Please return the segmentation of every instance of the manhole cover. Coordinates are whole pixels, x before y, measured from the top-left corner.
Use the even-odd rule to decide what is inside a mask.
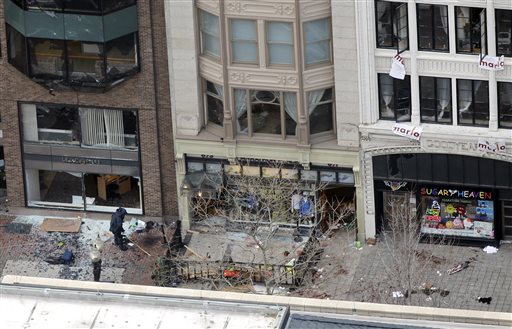
[[[6,227],[6,232],[8,233],[21,234],[29,234],[31,230],[32,226],[32,224],[22,223],[18,223],[10,222]]]

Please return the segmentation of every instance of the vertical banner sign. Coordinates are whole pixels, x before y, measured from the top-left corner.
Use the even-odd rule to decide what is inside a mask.
[[[404,80],[406,72],[405,66],[404,63],[404,59],[398,54],[397,54],[393,57],[392,62],[392,64],[391,69],[389,73],[390,76],[394,78]]]
[[[395,124],[392,129],[393,133],[405,137],[419,141],[422,133],[423,127],[416,127],[398,123],[395,123]]]
[[[480,54],[479,57],[479,67],[482,69],[494,71],[503,70],[505,65],[505,63],[504,54],[500,57],[495,57],[487,55]]]

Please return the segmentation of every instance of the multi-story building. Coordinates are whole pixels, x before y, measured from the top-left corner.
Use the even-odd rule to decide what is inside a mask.
[[[361,75],[360,88],[362,123],[360,127],[361,139],[361,174],[364,194],[365,235],[371,236],[379,232],[389,219],[389,210],[393,204],[411,204],[419,211],[422,233],[489,240],[512,238],[512,154],[511,150],[512,106],[512,4],[509,0],[433,1],[377,1],[355,1],[358,27],[358,56]],[[393,57],[399,54],[394,68],[403,69],[400,64],[405,64],[405,75],[402,79],[389,76]]]
[[[307,0],[226,0],[166,1],[166,14],[171,83],[171,92],[178,181],[180,185],[180,212],[185,227],[189,226],[192,217],[189,200],[193,195],[215,187],[210,180],[201,179],[202,174],[217,173],[287,177],[302,181],[305,193],[312,182],[330,183],[325,193],[346,200],[362,200],[359,176],[359,107],[355,4],[351,1]],[[364,224],[360,222],[360,236],[365,237]],[[274,172],[276,160],[282,170]]]
[[[10,211],[36,207],[41,212],[57,209],[84,211],[110,212],[121,206],[126,208],[129,214],[140,214],[159,218],[177,214],[176,188],[172,144],[172,133],[166,50],[165,24],[162,1],[139,0],[41,1],[1,0],[0,5],[0,75],[1,153],[5,159],[5,183]]]

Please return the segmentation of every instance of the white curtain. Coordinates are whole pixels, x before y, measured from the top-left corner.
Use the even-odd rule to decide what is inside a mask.
[[[321,89],[321,90],[312,91],[308,93],[308,114],[311,115],[314,111],[318,105],[318,104],[322,98],[325,91],[325,89]]]
[[[79,108],[79,110],[82,134],[82,144],[90,146],[110,146],[125,147],[124,135],[123,112],[118,110],[90,109]]]
[[[91,146],[104,145],[106,144],[106,138],[104,128],[105,124],[104,121],[103,110],[99,109],[86,109],[80,108],[79,111],[81,124],[82,142],[85,145]]]
[[[123,147],[125,146],[124,139],[124,131],[123,116],[123,112],[118,110],[104,110],[105,125],[107,144],[107,146],[114,146]]]
[[[296,95],[295,93],[285,92],[284,95],[284,107],[285,111],[296,123],[298,122],[297,107],[297,102]]]
[[[449,105],[451,98],[451,79],[445,78],[440,78],[438,79],[437,80],[437,94],[440,111],[439,111],[437,120],[438,119],[439,121],[443,116],[445,111],[448,110],[447,107]]]
[[[459,81],[458,95],[458,99],[459,113],[468,111],[468,110],[472,103],[472,91],[471,84],[472,82],[468,80]]]
[[[380,86],[379,86],[382,99],[383,103],[384,101],[386,115],[390,116],[394,116],[394,114],[391,108],[390,107],[391,102],[393,98],[394,91],[393,82],[393,78],[388,75],[382,74],[379,75],[380,81]]]
[[[448,15],[447,10],[448,12],[447,6],[438,6],[437,8],[439,9],[439,13],[444,31],[447,36],[448,36]]]
[[[236,110],[237,126],[237,132],[241,133],[241,126],[239,121],[242,116],[247,112],[246,90],[240,89],[235,89],[234,91],[235,105]]]
[[[223,99],[223,87],[221,85],[213,83],[215,89],[218,96]]]

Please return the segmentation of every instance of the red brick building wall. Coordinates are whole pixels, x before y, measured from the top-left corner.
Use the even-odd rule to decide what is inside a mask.
[[[36,83],[8,63],[4,11],[4,2],[0,0],[0,112],[1,118],[0,127],[3,131],[3,143],[6,165],[7,193],[10,207],[25,207],[18,102],[40,102],[64,104],[79,106],[90,106],[137,109],[138,113],[144,209],[145,215],[153,217],[175,216],[178,212],[170,100],[163,0],[138,0],[139,58],[141,72],[105,92],[91,92],[55,90],[52,95],[48,89]]]

